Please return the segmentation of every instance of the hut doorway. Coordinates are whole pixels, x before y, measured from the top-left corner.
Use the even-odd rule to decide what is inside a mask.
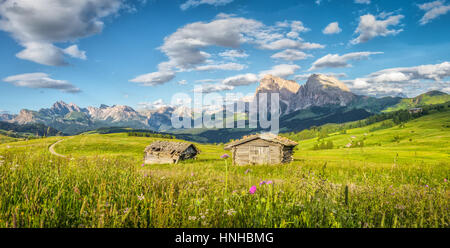
[[[249,160],[251,164],[269,164],[270,162],[270,147],[268,146],[254,146],[249,148],[251,149]]]

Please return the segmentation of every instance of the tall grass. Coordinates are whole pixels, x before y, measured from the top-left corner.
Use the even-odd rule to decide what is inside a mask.
[[[0,227],[338,227],[449,227],[449,195],[447,178],[449,174],[448,164],[429,165],[413,164],[407,166],[387,167],[368,166],[355,163],[348,165],[308,161],[296,161],[289,165],[255,166],[249,167],[225,166],[223,159],[218,158],[172,165],[156,165],[141,167],[134,157],[124,155],[59,158],[52,156],[44,149],[39,150],[27,148],[18,150],[0,150]],[[248,193],[250,185],[258,186],[254,195]],[[273,184],[259,184],[263,180],[273,180]]]

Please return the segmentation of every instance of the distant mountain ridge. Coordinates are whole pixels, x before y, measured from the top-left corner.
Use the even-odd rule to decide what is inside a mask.
[[[389,97],[379,98],[357,95],[351,92],[345,84],[333,77],[317,74],[312,74],[305,84],[301,85],[294,81],[284,79],[270,75],[263,77],[255,92],[255,96],[252,101],[256,101],[259,93],[279,93],[280,99],[280,107],[282,115],[280,119],[280,128],[286,131],[303,129],[313,125],[329,123],[337,123],[362,119],[370,115],[383,111],[400,109],[427,103],[440,103],[450,100],[446,93],[434,91],[422,95],[412,99],[403,99],[399,97]],[[82,108],[75,104],[58,101],[49,108],[44,108],[37,111],[22,109],[18,115],[6,114],[0,114],[0,121],[5,121],[11,123],[23,124],[40,123],[51,127],[67,134],[75,134],[104,127],[127,127],[137,129],[147,129],[155,131],[173,131],[171,124],[171,117],[173,113],[183,112],[191,112],[185,107],[173,107],[167,106],[152,110],[138,111],[129,106],[119,105],[108,106],[103,104],[98,107],[92,107]],[[248,102],[246,102],[246,111],[248,111]]]

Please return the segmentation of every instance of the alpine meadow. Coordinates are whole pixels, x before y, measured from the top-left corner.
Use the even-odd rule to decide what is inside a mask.
[[[64,0],[0,0],[0,202],[0,232],[15,228],[30,229],[84,229],[112,233],[112,239],[95,236],[98,241],[122,239],[116,229],[147,229],[130,240],[162,241],[171,247],[201,247],[214,244],[277,247],[291,235],[296,241],[313,240],[311,231],[334,243],[336,235],[350,243],[342,233],[367,229],[378,236],[367,241],[386,241],[388,235],[371,229],[411,228],[414,234],[421,229],[448,229],[450,225],[450,34],[450,0],[322,0],[247,1],[243,0]],[[200,241],[185,241],[185,235],[211,235]],[[412,240],[397,235],[396,230],[388,230],[398,241]],[[66,240],[79,240],[77,234]],[[247,235],[242,243],[238,235]],[[175,233],[182,241],[175,242]]]

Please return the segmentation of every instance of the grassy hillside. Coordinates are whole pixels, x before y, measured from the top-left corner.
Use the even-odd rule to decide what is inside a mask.
[[[16,138],[13,138],[5,135],[0,132],[0,144],[3,143],[14,142],[20,139]]]
[[[312,150],[318,138],[302,140],[294,156],[296,161],[285,165],[231,166],[231,159],[224,160],[219,157],[225,152],[222,145],[198,144],[201,153],[196,160],[186,161],[176,165],[142,165],[144,148],[157,138],[129,136],[125,133],[101,134],[86,134],[68,137],[56,137],[0,144],[0,187],[8,190],[0,190],[0,227],[244,227],[448,227],[450,222],[449,204],[450,200],[448,181],[450,175],[449,152],[450,143],[449,130],[449,112],[440,112],[421,117],[401,126],[397,125],[388,127],[379,122],[365,127],[347,129],[345,134],[340,132],[327,134],[321,139],[335,143],[332,150]],[[50,154],[48,150],[50,145],[62,139],[56,146],[56,151],[69,157],[61,158]],[[353,145],[364,140],[364,147],[342,148],[353,140]],[[257,191],[253,194],[248,191],[253,185]]]
[[[450,95],[447,94],[439,91],[432,91],[420,95],[416,97],[403,99],[397,104],[392,107],[387,108],[384,112],[390,112],[404,109],[408,109],[417,107],[421,107],[425,105],[435,104],[439,104],[444,103],[450,101]]]
[[[382,127],[394,125],[389,121],[379,122],[365,127],[346,130],[346,134],[338,133],[333,133],[322,139],[314,138],[300,141],[299,151],[294,155],[298,159],[311,159],[331,161],[345,163],[344,161],[364,161],[368,163],[378,163],[393,164],[394,160],[398,164],[419,163],[423,162],[432,163],[444,163],[449,161],[450,153],[450,112],[443,112],[425,116],[403,124],[387,128]],[[328,150],[314,150],[315,144],[331,141],[334,149]],[[361,141],[362,146],[351,148],[345,148],[351,144],[356,144]]]

